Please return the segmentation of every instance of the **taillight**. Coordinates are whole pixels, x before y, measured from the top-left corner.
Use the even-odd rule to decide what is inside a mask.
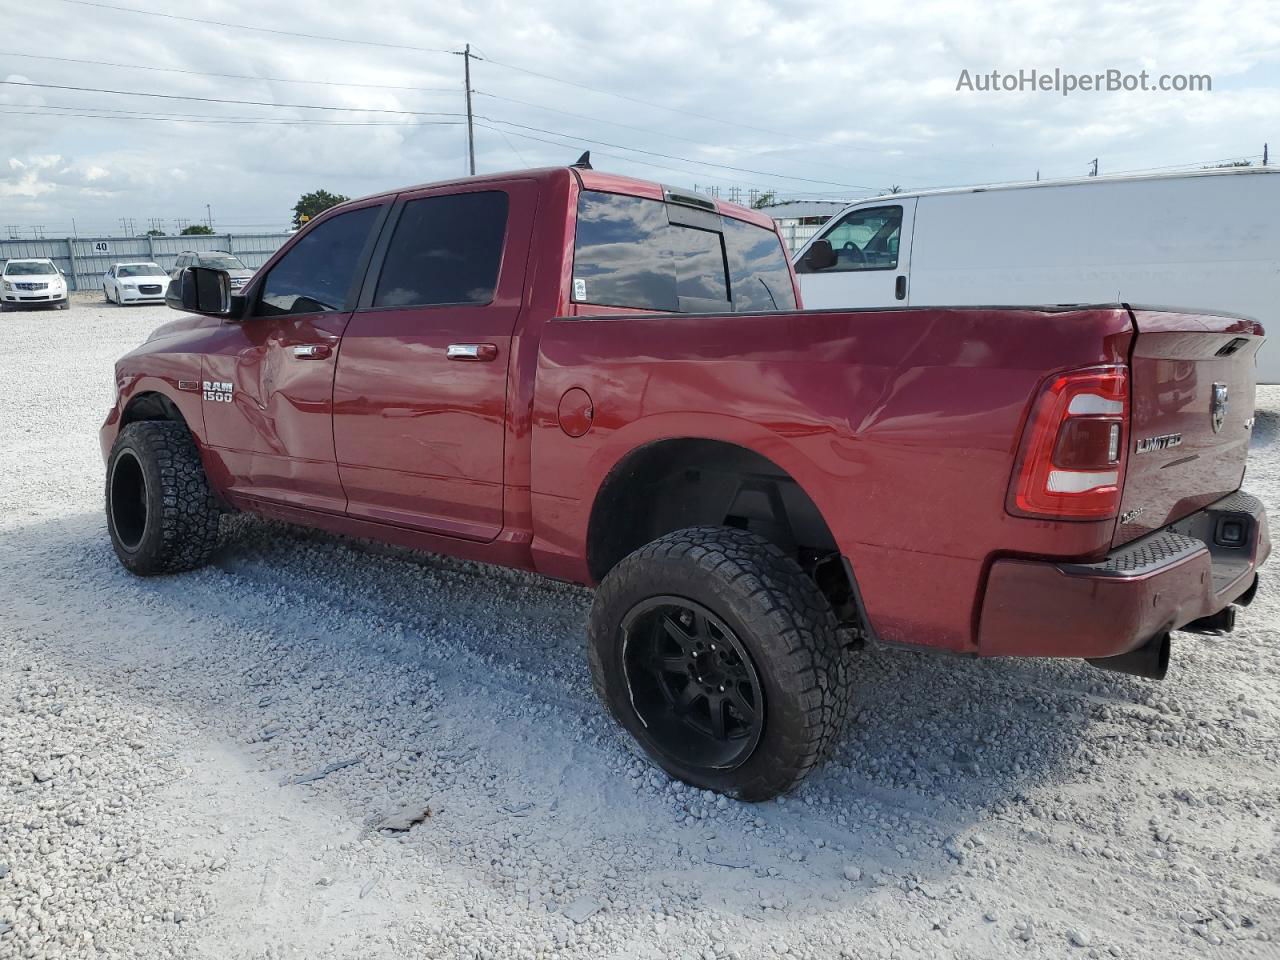
[[[1126,367],[1115,365],[1075,370],[1052,377],[1041,390],[1026,426],[1009,491],[1008,510],[1017,515],[1074,520],[1110,519],[1118,512],[1126,455],[1129,406],[1128,373]]]

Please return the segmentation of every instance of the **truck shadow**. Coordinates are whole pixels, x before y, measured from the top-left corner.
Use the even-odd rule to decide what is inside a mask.
[[[244,516],[229,519],[213,566],[189,575],[143,580],[126,575],[112,556],[98,513],[84,513],[4,531],[0,557],[15,572],[3,621],[31,635],[33,648],[72,677],[111,688],[143,709],[184,713],[264,763],[275,778],[332,762],[335,739],[365,759],[309,788],[340,802],[356,825],[393,803],[429,795],[442,811],[437,828],[504,838],[516,827],[589,894],[603,899],[620,882],[614,866],[623,850],[631,889],[714,889],[716,908],[767,923],[784,904],[805,901],[815,910],[837,910],[873,901],[889,888],[929,898],[992,843],[1048,842],[1043,829],[1025,826],[1042,790],[1069,791],[1099,764],[1124,764],[1129,732],[1151,713],[1154,685],[1071,662],[982,661],[881,649],[856,653],[857,689],[852,721],[829,761],[784,803],[736,804],[681,787],[641,759],[592,694],[582,649],[590,592],[507,569],[367,545]],[[510,880],[479,858],[453,865],[508,893]],[[450,857],[449,843],[410,835],[399,843],[426,843],[439,859]],[[844,879],[849,863],[859,864],[863,880]],[[268,738],[263,731],[272,718],[282,729]],[[317,726],[334,733],[308,737]]]

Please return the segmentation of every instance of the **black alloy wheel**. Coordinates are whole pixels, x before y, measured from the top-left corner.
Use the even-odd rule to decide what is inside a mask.
[[[728,626],[700,603],[676,596],[659,596],[640,602],[622,620],[623,665],[630,698],[653,747],[682,763],[701,768],[731,769],[752,754],[761,737],[765,712],[763,690],[752,658]]]

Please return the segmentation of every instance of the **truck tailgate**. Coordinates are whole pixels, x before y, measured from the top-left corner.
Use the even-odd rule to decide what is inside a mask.
[[[1254,415],[1256,354],[1263,341],[1262,325],[1247,319],[1134,307],[1131,311],[1136,329],[1131,358],[1131,429],[1123,495],[1113,545],[1123,544],[1179,520],[1239,488],[1243,479]]]

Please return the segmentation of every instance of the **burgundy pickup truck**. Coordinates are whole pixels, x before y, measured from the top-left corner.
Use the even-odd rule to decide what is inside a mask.
[[[779,233],[763,214],[681,191],[581,168],[553,168],[433,184],[352,201],[324,213],[284,246],[240,292],[218,270],[188,268],[170,288],[171,305],[191,313],[165,325],[116,365],[117,398],[101,431],[110,537],[122,564],[139,575],[180,572],[206,563],[216,546],[220,514],[241,509],[343,534],[526,569],[598,588],[589,626],[589,664],[600,697],[661,767],[691,783],[756,801],[789,789],[817,763],[839,730],[855,687],[853,650],[866,641],[925,646],[968,655],[1070,657],[1149,678],[1165,674],[1172,630],[1229,631],[1236,608],[1252,601],[1270,544],[1262,503],[1241,490],[1253,418],[1255,357],[1263,330],[1251,320],[1121,305],[802,311]]]

